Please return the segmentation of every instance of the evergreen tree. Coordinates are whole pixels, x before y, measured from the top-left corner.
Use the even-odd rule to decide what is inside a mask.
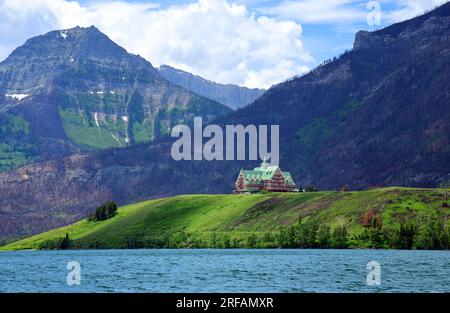
[[[112,217],[116,215],[117,213],[117,205],[114,201],[110,201],[105,204],[105,214],[107,219]]]
[[[97,208],[94,214],[89,214],[88,220],[101,221],[108,219],[116,215],[117,213],[117,205],[114,201],[110,201],[103,204],[98,207]]]
[[[67,232],[65,236],[62,240],[60,244],[59,249],[64,250],[69,248],[70,244],[69,234]]]

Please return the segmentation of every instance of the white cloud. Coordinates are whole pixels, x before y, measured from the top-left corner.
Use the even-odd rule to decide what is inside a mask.
[[[385,22],[389,24],[398,22],[403,21],[424,13],[426,11],[434,8],[446,2],[448,0],[396,0],[395,3],[395,9],[388,11],[383,10],[383,3],[382,6],[382,17]],[[391,0],[384,1],[387,4],[394,2]]]
[[[339,24],[352,23],[365,20],[367,13],[365,10],[365,6],[361,5],[361,1],[341,0],[324,0],[320,1],[314,0],[304,0],[296,1],[286,0],[273,6],[260,8],[259,11],[265,14],[269,14],[281,17],[300,21],[304,23]]]
[[[353,29],[347,27],[350,25],[356,25],[360,26],[366,22],[366,18],[370,11],[366,5],[373,0],[323,0],[319,1],[315,0],[284,0],[280,2],[270,5],[263,6],[257,10],[264,14],[297,21],[307,24],[325,24],[334,25],[338,31],[340,29]],[[387,25],[408,19],[421,14],[425,11],[432,9],[449,0],[379,0],[383,24]]]
[[[132,53],[140,54],[155,65],[168,64],[218,82],[239,84],[251,87],[268,87],[294,75],[305,72],[313,59],[303,46],[301,39],[301,24],[284,19],[276,19],[257,15],[251,12],[243,5],[232,4],[224,0],[200,0],[196,3],[159,8],[157,4],[116,2],[106,1],[82,5],[77,2],[61,0],[40,0],[22,1],[0,0],[0,31],[15,36],[14,40],[8,41],[0,38],[0,57],[6,57],[5,53],[21,43],[27,38],[53,29],[95,25],[112,39]],[[25,20],[29,24],[18,28]]]
[[[302,43],[302,28],[300,23],[307,23],[329,25],[330,36],[342,29],[353,32],[365,24],[368,13],[365,0],[286,0],[276,3],[266,0],[236,0],[254,6],[264,6],[257,9],[257,13],[252,12],[244,5],[233,4],[230,0],[203,0],[191,4],[162,7],[155,3],[130,3],[112,0],[92,1],[82,4],[76,1],[62,0],[0,0],[0,60],[5,58],[15,48],[24,43],[26,39],[56,29],[95,25],[112,39],[132,53],[140,54],[155,65],[168,64],[218,82],[239,84],[251,87],[268,87],[294,75],[307,71],[315,62]],[[441,0],[381,0],[382,23],[386,25],[412,17],[445,1]],[[319,35],[318,40],[328,40],[323,35]]]
[[[48,7],[42,5],[41,1],[30,0],[26,2],[13,0],[0,0],[0,60],[4,59],[13,49],[22,44],[30,37],[39,35],[48,31],[49,29],[58,28],[59,24],[56,18]]]

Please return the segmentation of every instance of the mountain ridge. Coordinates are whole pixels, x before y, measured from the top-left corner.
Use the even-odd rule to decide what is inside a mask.
[[[123,146],[141,142],[148,142],[165,135],[169,132],[172,125],[192,122],[194,114],[208,121],[231,111],[228,107],[179,87],[164,79],[150,63],[139,56],[133,55],[112,41],[95,27],[85,28],[77,27],[70,29],[53,31],[27,40],[25,44],[14,50],[7,59],[0,63],[0,115],[6,125],[13,124],[19,118],[21,125],[25,125],[30,131],[11,126],[2,130],[0,146],[0,168],[13,169],[18,165],[32,161],[58,157],[77,152]]]
[[[229,84],[219,84],[185,71],[174,68],[168,65],[162,65],[157,69],[163,77],[175,84],[178,85],[198,94],[214,100],[227,106],[233,109],[238,109],[248,105],[264,93],[265,89],[254,88],[250,89],[250,88]]]

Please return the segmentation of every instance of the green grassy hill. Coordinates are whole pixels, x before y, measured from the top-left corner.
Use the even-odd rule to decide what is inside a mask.
[[[450,235],[449,208],[445,198],[450,190],[440,189],[417,189],[392,187],[358,192],[335,192],[275,193],[248,195],[185,195],[137,203],[119,208],[117,215],[105,221],[96,222],[85,219],[73,224],[15,242],[0,248],[4,250],[55,248],[68,233],[71,248],[143,248],[166,247],[315,247],[406,248],[448,248]]]

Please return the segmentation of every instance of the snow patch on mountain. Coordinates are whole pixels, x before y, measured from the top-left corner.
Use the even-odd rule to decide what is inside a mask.
[[[31,94],[6,94],[4,95],[8,98],[10,98],[20,101],[25,98],[29,96]]]
[[[96,112],[94,112],[94,118],[97,128],[100,128],[98,118],[98,113]]]
[[[118,137],[111,133],[112,138],[118,142],[119,143],[120,143],[120,139],[119,141]]]

